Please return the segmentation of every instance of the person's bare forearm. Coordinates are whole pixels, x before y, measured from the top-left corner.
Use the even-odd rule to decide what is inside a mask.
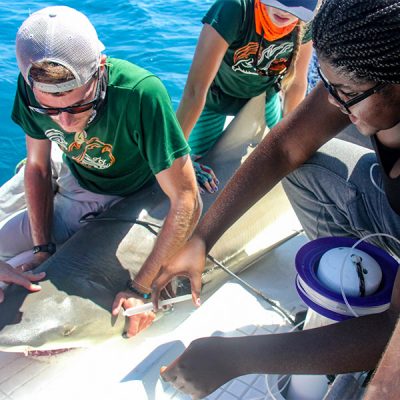
[[[348,118],[335,107],[328,104],[326,91],[320,86],[317,91],[308,95],[306,99],[291,113],[272,129],[234,175],[203,218],[194,233],[205,241],[207,252],[211,249],[218,238],[249,208],[290,172],[307,160],[320,146],[333,137],[349,123]]]
[[[213,80],[217,73],[222,61],[224,55],[229,45],[221,35],[212,27],[208,24],[205,24],[200,34],[186,84],[181,102],[176,113],[178,119],[187,140],[205,105],[207,93]]]
[[[53,211],[53,193],[51,179],[51,170],[49,166],[47,173],[42,172],[34,166],[31,165],[28,160],[25,169],[25,192],[27,204],[32,237],[34,245],[45,244],[51,241],[51,227]]]
[[[305,97],[307,89],[308,83],[308,71],[311,58],[312,54],[312,42],[311,41],[300,46],[299,53],[296,59],[296,63],[293,80],[289,86],[285,91],[283,100],[283,116],[285,116],[295,109]]]
[[[180,196],[180,202],[175,206],[171,206],[162,228],[158,236],[153,249],[135,278],[135,281],[140,282],[140,286],[150,288],[153,281],[162,265],[165,263],[181,249],[192,233],[200,217],[202,209],[202,202],[197,191],[196,196],[194,199],[192,193]]]
[[[393,330],[396,318],[386,312],[330,325],[325,327],[290,333],[233,338],[223,338],[219,344],[220,358],[224,358],[228,368],[233,369],[231,378],[247,374],[257,373],[274,374],[334,374],[368,370],[375,368],[388,341]],[[207,357],[207,352],[203,351],[204,357]]]
[[[196,89],[190,86],[186,86],[183,95],[182,99],[179,105],[177,110],[176,115],[186,139],[188,139],[190,134],[194,127],[197,121],[200,116],[205,104],[206,93],[196,93]]]
[[[285,116],[295,109],[301,102],[305,97],[306,92],[307,88],[306,82],[298,83],[294,82],[285,93],[283,99],[283,116]]]
[[[271,338],[271,342],[267,344],[271,359],[265,364],[260,363],[259,368],[270,373],[275,369],[278,374],[287,372],[299,374],[329,374],[346,373],[374,369],[389,339],[395,323],[396,317],[386,312],[365,317],[361,317],[323,327],[290,334],[291,338],[287,335],[275,335]],[[278,346],[280,350],[276,351]]]

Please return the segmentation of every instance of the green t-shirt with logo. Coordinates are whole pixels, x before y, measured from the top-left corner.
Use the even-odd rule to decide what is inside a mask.
[[[257,70],[266,71],[272,68],[279,68],[279,64],[289,63],[292,55],[297,34],[297,28],[281,39],[271,42],[257,34],[255,26],[254,0],[216,0],[201,22],[211,25],[224,39],[229,45],[220,67],[207,98],[207,106],[217,112],[222,112],[235,99],[249,99],[266,91],[267,99],[276,93],[276,84],[279,79],[275,76],[261,76]],[[305,43],[311,40],[311,24],[307,24],[301,43]],[[257,69],[254,65],[258,53]]]
[[[175,159],[189,153],[190,149],[185,139],[175,115],[168,93],[159,78],[147,71],[129,62],[108,57],[107,62],[108,81],[105,101],[98,114],[85,130],[75,133],[68,133],[62,130],[50,117],[36,113],[28,108],[27,97],[32,105],[38,105],[29,86],[24,87],[24,80],[20,74],[18,81],[18,86],[12,114],[13,120],[22,127],[26,134],[35,139],[48,139],[57,143],[64,153],[64,159],[82,187],[92,192],[124,196],[135,192],[147,183],[156,174],[170,167]]]

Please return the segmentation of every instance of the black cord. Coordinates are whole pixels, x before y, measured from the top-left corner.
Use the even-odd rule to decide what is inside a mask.
[[[85,214],[79,221],[81,223],[92,222],[103,221],[122,222],[126,222],[130,223],[137,224],[146,228],[152,233],[157,236],[158,232],[157,231],[153,229],[153,226],[161,230],[162,226],[152,222],[144,221],[138,219],[114,217],[97,217],[98,213],[94,212],[90,212],[92,213]]]

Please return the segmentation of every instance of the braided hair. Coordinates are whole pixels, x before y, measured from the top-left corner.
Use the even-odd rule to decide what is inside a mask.
[[[324,0],[313,22],[313,42],[318,57],[325,60],[332,66],[341,72],[349,75],[351,79],[361,82],[368,81],[387,83],[400,83],[400,0]]]

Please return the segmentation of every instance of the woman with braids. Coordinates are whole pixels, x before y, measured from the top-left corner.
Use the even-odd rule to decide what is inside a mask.
[[[171,278],[178,275],[188,276],[191,281],[193,298],[196,304],[200,304],[201,273],[204,267],[206,255],[226,229],[251,206],[284,177],[285,188],[309,238],[313,239],[323,236],[349,236],[362,237],[382,232],[400,240],[400,0],[324,0],[313,22],[313,42],[319,61],[320,82],[297,108],[275,126],[236,173],[200,222],[191,239],[174,259],[164,264],[158,277],[153,283],[153,300],[156,305],[160,291]],[[183,354],[162,372],[163,378],[196,397],[205,396],[232,378],[249,373],[298,374],[333,374],[375,369],[400,315],[400,272],[396,277],[390,308],[384,312],[356,318],[320,328],[282,334],[230,338],[212,337],[195,340]],[[371,138],[375,151],[333,138],[351,122],[356,126],[361,134]],[[381,236],[374,242],[399,257],[400,247],[397,241]]]
[[[221,135],[227,115],[236,115],[250,98],[266,93],[265,119],[268,126],[272,127],[285,115],[294,109],[304,98],[307,87],[307,71],[312,51],[310,24],[305,25],[312,17],[318,0],[216,0],[203,19],[204,26],[200,36],[181,102],[177,111],[177,116],[192,150],[192,158],[197,159],[206,154]],[[198,182],[211,192],[217,191],[217,181],[213,173],[199,164],[195,163]],[[282,90],[283,107],[279,94]]]

